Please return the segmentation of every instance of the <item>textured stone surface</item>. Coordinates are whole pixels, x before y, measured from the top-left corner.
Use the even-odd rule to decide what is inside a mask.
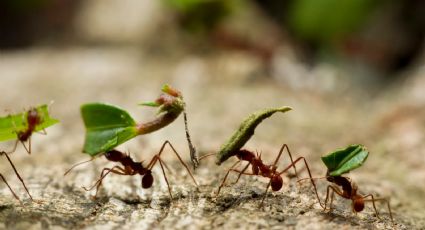
[[[424,200],[425,185],[424,158],[424,113],[420,97],[408,90],[413,87],[418,93],[417,81],[406,82],[372,97],[366,94],[367,89],[351,90],[338,89],[334,93],[310,90],[296,90],[259,75],[249,64],[252,60],[241,54],[233,54],[231,61],[224,55],[170,57],[142,55],[133,49],[119,48],[69,48],[64,50],[43,48],[17,52],[3,52],[0,57],[1,93],[0,102],[2,109],[20,111],[29,106],[55,100],[50,112],[62,121],[60,125],[48,129],[48,136],[34,135],[32,155],[27,155],[21,147],[11,156],[37,202],[30,202],[4,158],[0,166],[0,171],[24,201],[24,206],[20,206],[4,185],[0,183],[0,229],[63,229],[76,228],[99,229],[149,229],[154,227],[180,229],[218,228],[323,229],[387,229],[392,227],[384,205],[378,204],[382,220],[377,219],[370,205],[361,214],[353,215],[349,201],[336,198],[334,212],[323,212],[314,197],[309,183],[297,184],[294,178],[284,176],[284,186],[280,192],[269,192],[264,207],[258,208],[268,180],[244,176],[238,184],[225,187],[217,199],[214,194],[227,169],[236,159],[231,159],[219,167],[215,165],[213,157],[204,161],[194,175],[200,184],[198,192],[186,172],[170,151],[163,156],[173,172],[168,173],[173,192],[173,200],[169,199],[168,192],[159,167],[154,170],[155,180],[152,189],[142,190],[139,176],[130,177],[111,175],[106,178],[97,200],[93,200],[80,186],[90,186],[98,177],[103,167],[113,166],[102,157],[77,168],[64,178],[63,173],[74,163],[89,159],[81,151],[85,131],[79,113],[79,105],[85,102],[102,101],[118,104],[129,110],[136,119],[146,121],[155,114],[153,109],[137,107],[137,103],[156,98],[162,84],[169,83],[182,90],[187,103],[190,129],[195,144],[202,154],[214,152],[234,131],[247,114],[262,108],[286,105],[293,107],[294,111],[275,115],[259,126],[255,135],[246,147],[254,151],[262,152],[265,162],[272,162],[282,144],[287,143],[295,156],[306,156],[315,177],[323,176],[326,172],[319,157],[326,152],[353,143],[365,143],[371,153],[365,165],[349,174],[358,184],[361,192],[390,197],[397,229],[423,229],[425,225]],[[156,133],[138,138],[119,148],[124,151],[129,151],[135,159],[149,161],[165,140],[170,140],[188,163],[188,151],[184,133],[183,119],[179,118],[174,124]],[[327,182],[318,180],[320,196],[324,198]],[[278,167],[282,168],[289,163],[286,154]],[[12,148],[13,143],[1,144],[2,149]],[[308,176],[304,170],[301,177]],[[414,79],[421,79],[419,73]]]

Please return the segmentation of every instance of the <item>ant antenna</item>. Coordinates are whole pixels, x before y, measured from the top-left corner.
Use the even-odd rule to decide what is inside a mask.
[[[183,112],[184,117],[185,129],[186,137],[188,142],[190,153],[191,160],[193,165],[194,170],[195,169],[198,167],[199,163],[198,155],[197,154],[196,149],[193,145],[191,141],[190,135],[188,130],[187,119],[187,115],[185,109]]]
[[[312,180],[310,179],[316,180],[321,179],[325,179],[328,177],[324,176],[326,177],[316,177],[308,178],[304,178],[297,180],[297,183],[299,183],[305,180]]]
[[[207,154],[200,157],[199,158],[198,160],[200,161],[204,159],[205,158],[215,155],[217,154],[215,153],[209,153],[211,154]]]
[[[83,164],[93,161],[95,158],[96,157],[93,157],[89,160],[85,160],[87,161],[80,162],[74,165],[64,173],[64,177],[65,176],[76,167]]]

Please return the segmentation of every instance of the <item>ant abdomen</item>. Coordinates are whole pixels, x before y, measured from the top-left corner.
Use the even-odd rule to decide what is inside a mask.
[[[281,176],[277,175],[278,176],[274,176],[271,181],[271,186],[273,191],[278,191],[282,188],[283,184],[283,180]]]
[[[151,173],[151,171],[149,171],[143,176],[142,181],[142,188],[146,189],[151,187],[153,183],[154,179]]]
[[[364,206],[364,201],[362,197],[357,195],[358,196],[354,197],[353,205],[353,209],[357,212],[359,212],[363,211],[365,204]]]

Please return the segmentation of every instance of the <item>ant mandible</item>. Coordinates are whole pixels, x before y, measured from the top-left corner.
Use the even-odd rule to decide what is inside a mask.
[[[127,175],[132,176],[138,174],[143,177],[141,182],[142,188],[146,189],[152,187],[154,179],[152,175],[152,168],[159,162],[164,178],[167,184],[169,194],[171,199],[173,198],[172,195],[171,190],[166,174],[164,170],[164,166],[168,168],[164,161],[161,159],[161,155],[166,145],[168,144],[176,155],[182,165],[186,168],[196,187],[199,187],[195,179],[189,169],[175,149],[169,141],[165,141],[160,150],[151,160],[146,167],[140,162],[136,162],[127,154],[121,152],[117,150],[110,150],[104,154],[107,160],[114,162],[118,162],[122,164],[122,166],[117,165],[111,168],[104,168],[101,173],[100,178],[96,181],[94,185],[89,188],[82,187],[87,191],[89,191],[96,188],[96,192],[94,198],[97,196],[100,187],[104,178],[110,173],[121,175]],[[81,163],[74,166],[65,173],[65,175],[73,169],[73,168]],[[88,160],[90,161],[94,159]]]
[[[238,177],[233,184],[237,183],[242,175],[262,176],[270,179],[265,191],[263,198],[260,205],[262,205],[266,197],[270,185],[273,191],[278,191],[282,188],[283,184],[282,174],[288,171],[292,167],[294,168],[295,174],[298,177],[297,171],[295,166],[299,161],[303,160],[308,172],[311,179],[312,177],[311,172],[309,168],[308,164],[304,157],[299,157],[294,161],[291,153],[287,144],[283,144],[273,164],[271,165],[264,164],[261,158],[261,154],[255,154],[247,149],[237,150],[235,156],[239,159],[231,167],[227,172],[222,182],[219,187],[217,193],[217,197],[219,194],[221,189],[225,184],[225,182],[230,172],[235,172],[239,173]],[[282,154],[285,148],[291,160],[291,164],[281,171],[278,171],[276,166]],[[242,161],[247,161],[248,163],[242,170],[238,170],[234,168]],[[316,186],[313,179],[310,180],[315,189],[317,199],[322,207],[319,196],[318,197]],[[246,173],[246,171],[251,164],[252,166],[252,173]]]
[[[394,222],[388,198],[374,198],[373,194],[361,195],[357,193],[358,189],[357,185],[353,182],[352,182],[350,178],[341,176],[333,176],[329,175],[329,170],[326,175],[326,180],[336,185],[329,185],[328,184],[324,210],[326,210],[326,207],[330,192],[331,192],[331,196],[329,208],[330,212],[332,209],[332,205],[334,196],[334,192],[335,193],[344,198],[352,201],[352,211],[355,213],[363,211],[365,206],[365,202],[372,202],[373,206],[375,212],[377,217],[379,218],[379,214],[376,208],[375,201],[379,201],[386,202],[389,212],[389,213],[393,226]],[[365,199],[369,197],[371,199]]]
[[[13,153],[16,149],[19,142],[21,142],[28,154],[31,154],[31,136],[35,130],[37,125],[41,124],[42,123],[42,119],[38,112],[36,108],[33,107],[28,110],[26,119],[28,127],[25,130],[17,131],[17,135],[18,139],[15,143],[13,150],[8,153]],[[43,128],[43,132],[40,132],[40,134],[46,134],[46,132]],[[28,148],[26,147],[25,142],[28,141]]]

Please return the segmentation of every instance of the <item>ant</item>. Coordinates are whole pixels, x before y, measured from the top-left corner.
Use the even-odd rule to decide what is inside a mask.
[[[15,143],[13,150],[8,153],[4,152],[5,151],[0,152],[0,156],[4,154],[11,165],[14,171],[18,178],[21,182],[32,201],[33,199],[28,190],[22,178],[16,169],[10,158],[8,154],[15,152],[18,143],[21,142],[26,150],[30,155],[31,151],[31,136],[32,134],[35,130],[37,125],[41,124],[42,123],[42,119],[38,112],[36,108],[30,108],[27,113],[26,119],[27,123],[28,126],[26,130],[22,130],[16,132],[18,139]],[[7,182],[3,175],[1,173],[0,176],[3,181],[8,187],[11,192],[16,199],[22,204],[22,202],[14,192]],[[29,146],[28,148],[26,147],[24,142],[25,142],[27,141],[29,142]],[[45,135],[45,130],[44,133]]]
[[[328,185],[327,190],[324,207],[323,205],[322,207],[325,212],[330,195],[329,211],[332,211],[332,205],[335,193],[341,197],[352,201],[352,212],[357,213],[363,211],[365,206],[365,202],[372,202],[373,206],[376,215],[380,220],[379,214],[376,208],[375,201],[379,201],[386,202],[391,220],[391,221],[394,226],[394,223],[390,205],[389,203],[389,199],[385,198],[375,198],[372,194],[362,195],[358,194],[358,188],[357,184],[347,177],[341,176],[331,176],[328,170],[325,177],[328,182],[335,184],[333,185]],[[314,179],[324,179],[322,178],[311,178],[310,176],[311,182]],[[299,182],[302,180],[309,179],[309,178],[304,178],[297,181]],[[365,199],[369,197],[369,199]]]
[[[261,158],[261,154],[256,154],[250,151],[245,149],[237,150],[234,155],[238,158],[238,161],[233,164],[227,172],[222,182],[219,187],[217,192],[217,196],[218,196],[230,172],[234,172],[239,173],[238,177],[233,184],[237,183],[242,175],[260,176],[270,178],[269,183],[268,183],[262,200],[260,205],[262,205],[266,197],[269,187],[271,187],[273,191],[278,191],[282,188],[283,184],[282,174],[288,171],[292,167],[294,168],[295,174],[298,177],[297,171],[295,166],[299,161],[303,160],[309,175],[311,179],[312,177],[308,164],[304,157],[299,157],[294,161],[291,153],[287,144],[283,144],[273,164],[271,165],[264,164]],[[284,149],[286,149],[291,161],[291,164],[281,171],[278,171],[276,166],[282,154]],[[247,161],[248,163],[242,170],[238,170],[234,168],[242,161]],[[312,178],[311,180],[311,184],[312,183],[314,187],[316,192],[316,196],[319,201],[320,205],[323,207],[318,196],[316,186]],[[247,173],[245,172],[251,164],[252,166],[252,173]],[[202,157],[202,158],[210,155],[210,154]]]
[[[199,187],[195,179],[189,169],[175,149],[169,141],[165,141],[160,150],[151,160],[147,165],[148,166],[143,166],[142,162],[135,162],[129,155],[114,149],[106,152],[104,155],[106,159],[113,162],[117,162],[121,163],[123,167],[118,165],[111,168],[104,168],[101,173],[100,178],[89,188],[83,187],[86,191],[90,191],[96,187],[96,192],[94,198],[97,196],[100,187],[104,178],[111,172],[115,174],[122,175],[127,175],[132,176],[138,174],[143,177],[141,182],[142,188],[146,189],[152,187],[154,179],[152,175],[152,169],[155,164],[159,162],[164,178],[167,184],[169,194],[171,199],[173,198],[168,180],[164,170],[164,165],[168,170],[168,167],[165,163],[161,158],[161,154],[167,144],[169,145],[181,163],[185,167],[193,181],[196,186]],[[79,163],[75,165],[64,174],[66,175],[76,166],[93,160],[93,157],[91,160]]]
[[[1,155],[5,155],[7,159],[11,165],[13,169],[19,180],[20,180],[24,187],[26,192],[32,201],[33,201],[33,199],[21,176],[20,175],[14,165],[7,153],[3,151],[1,151],[0,153],[0,157]],[[0,176],[3,181],[7,186],[15,198],[16,199],[23,205],[22,201],[19,198],[10,186],[3,175],[0,172]]]
[[[15,143],[13,150],[8,153],[13,153],[16,149],[19,142],[21,142],[28,154],[31,154],[31,135],[35,132],[36,126],[42,123],[42,119],[38,112],[36,108],[30,108],[27,113],[27,115],[26,119],[28,127],[24,130],[18,131],[16,132],[17,134],[18,139]],[[40,132],[40,134],[46,134],[46,132],[43,128],[43,132]],[[28,141],[28,148],[26,147],[25,142]]]
[[[376,208],[375,201],[379,201],[386,202],[389,212],[392,223],[394,226],[394,222],[388,198],[374,198],[373,194],[361,195],[357,193],[358,187],[356,183],[352,182],[350,178],[341,176],[330,176],[328,171],[326,175],[326,180],[338,186],[330,185],[328,184],[324,210],[326,210],[326,207],[330,191],[331,193],[331,198],[329,208],[330,212],[332,209],[332,204],[334,196],[334,193],[346,199],[350,199],[352,202],[352,211],[355,213],[363,211],[365,206],[365,202],[372,202],[373,206],[375,212],[377,217],[380,218],[378,212]],[[369,197],[371,199],[365,199]],[[336,186],[342,187],[340,188]]]

